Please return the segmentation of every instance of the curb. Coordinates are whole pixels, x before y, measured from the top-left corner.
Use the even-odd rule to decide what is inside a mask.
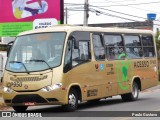
[[[5,104],[2,102],[0,102],[0,107],[5,107]]]

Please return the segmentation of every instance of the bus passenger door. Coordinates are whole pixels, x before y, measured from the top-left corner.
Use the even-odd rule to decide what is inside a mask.
[[[108,60],[106,64],[106,69],[107,83],[106,81],[107,85],[107,88],[106,86],[107,92],[107,94],[105,95],[110,96],[117,95],[117,86],[116,71],[116,62],[111,60]]]
[[[105,58],[106,58],[105,55],[105,49],[104,45],[103,36],[101,33],[93,33],[92,36],[93,47],[93,51],[94,51],[92,55],[93,61],[93,65],[92,65],[94,68],[93,67],[94,77],[92,81],[96,81],[93,84],[93,86],[97,86],[99,91],[100,91],[100,95],[96,97],[103,98],[101,97],[106,97],[111,95],[114,88],[115,87],[112,87],[113,80],[112,78],[108,78],[107,73],[107,67],[106,69],[107,62]]]

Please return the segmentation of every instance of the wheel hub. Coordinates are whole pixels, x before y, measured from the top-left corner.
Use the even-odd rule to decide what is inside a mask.
[[[75,106],[76,102],[76,98],[74,94],[70,94],[69,97],[69,104],[73,106]]]
[[[134,85],[133,84],[133,89],[132,93],[134,97],[135,98],[136,98],[138,94],[138,88]]]

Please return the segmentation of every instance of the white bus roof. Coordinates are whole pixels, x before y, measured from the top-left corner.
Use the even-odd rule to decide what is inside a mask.
[[[48,32],[63,31],[67,32],[71,31],[69,32],[74,31],[83,31],[98,32],[106,32],[121,33],[136,33],[141,34],[139,33],[144,34],[152,34],[154,33],[150,30],[145,30],[135,29],[119,28],[115,27],[109,28],[110,27],[105,28],[99,27],[91,27],[79,26],[75,26],[61,25],[57,25],[59,26],[54,26],[46,28],[32,30],[23,32],[18,35],[19,36],[28,34],[39,33]]]

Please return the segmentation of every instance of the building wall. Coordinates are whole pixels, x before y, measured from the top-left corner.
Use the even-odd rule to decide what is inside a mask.
[[[142,29],[153,30],[153,21],[144,21],[140,22],[132,22],[118,23],[110,23],[96,24],[90,24],[87,26],[98,27],[118,27],[122,28],[137,29]]]

